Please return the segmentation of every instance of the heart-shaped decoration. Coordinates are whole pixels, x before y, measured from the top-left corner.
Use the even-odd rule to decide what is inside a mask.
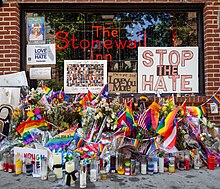
[[[0,120],[4,120],[3,121],[7,119],[8,117],[12,112],[13,108],[9,105],[4,105],[4,104],[0,106]]]

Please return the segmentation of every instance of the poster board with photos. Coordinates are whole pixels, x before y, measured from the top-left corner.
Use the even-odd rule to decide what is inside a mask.
[[[27,17],[27,34],[28,44],[44,44],[45,42],[45,18],[43,17]]]
[[[87,93],[89,89],[93,94],[98,94],[107,82],[107,60],[64,60],[64,92],[68,94],[70,94]]]
[[[108,89],[110,94],[114,94],[119,93],[123,94],[130,93],[137,93],[137,73],[131,72],[108,72]]]

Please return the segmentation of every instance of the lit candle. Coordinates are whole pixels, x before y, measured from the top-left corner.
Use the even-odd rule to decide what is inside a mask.
[[[56,175],[57,179],[59,179],[63,178],[62,163],[62,154],[60,153],[54,153],[53,156],[53,166],[54,172]]]
[[[65,163],[65,167],[66,173],[65,177],[64,181],[65,179],[65,184],[69,186],[73,186],[75,185],[75,181],[76,179],[74,174],[75,166],[74,162],[73,161],[69,161]]]

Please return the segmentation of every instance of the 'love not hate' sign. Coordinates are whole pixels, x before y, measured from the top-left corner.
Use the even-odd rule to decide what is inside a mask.
[[[165,93],[198,93],[198,47],[138,47],[138,93],[158,93],[156,92]]]

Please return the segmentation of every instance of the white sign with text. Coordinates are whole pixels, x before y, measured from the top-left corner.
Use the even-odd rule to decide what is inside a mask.
[[[198,57],[198,47],[138,47],[138,93],[158,93],[156,92],[165,93],[195,93],[199,92],[198,87],[199,80],[198,77],[198,64],[199,66]]]
[[[40,67],[38,68],[30,68],[30,79],[44,80],[45,79],[51,79],[51,67]]]
[[[52,64],[56,64],[56,57],[55,44],[45,44],[41,45],[27,45],[27,65],[37,65]]]

